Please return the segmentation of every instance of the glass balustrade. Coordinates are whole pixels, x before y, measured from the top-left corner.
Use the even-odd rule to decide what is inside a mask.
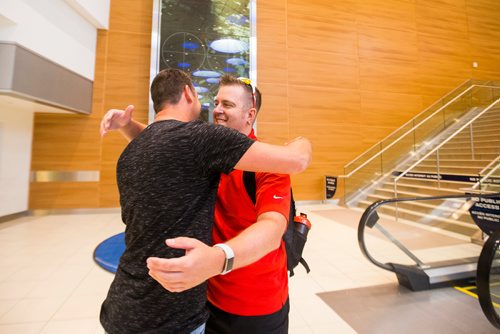
[[[467,122],[486,108],[496,99],[500,98],[500,87],[487,83],[469,82],[467,86],[462,86],[458,88],[450,95],[442,99],[409,122],[408,122],[379,143],[371,148],[355,160],[346,166],[344,170],[344,192],[346,204],[352,204],[363,198],[363,192],[369,191],[373,184],[383,176],[387,177],[397,167],[409,166],[413,162],[417,161]],[[467,145],[472,151],[474,140],[474,130],[471,126],[471,130],[463,131],[470,137]]]

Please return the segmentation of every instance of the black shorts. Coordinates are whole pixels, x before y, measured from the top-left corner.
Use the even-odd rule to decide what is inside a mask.
[[[220,309],[209,303],[208,306],[210,312],[210,316],[207,322],[205,334],[287,334],[289,323],[288,319],[289,311],[289,301],[288,299],[281,309],[274,313],[268,315],[258,316],[242,316],[228,313]]]

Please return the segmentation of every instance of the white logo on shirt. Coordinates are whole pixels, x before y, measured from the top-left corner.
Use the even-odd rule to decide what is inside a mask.
[[[276,199],[283,199],[283,197],[281,196],[273,195],[273,198]]]

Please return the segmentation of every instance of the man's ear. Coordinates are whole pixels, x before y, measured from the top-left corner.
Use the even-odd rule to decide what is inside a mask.
[[[193,103],[194,99],[193,91],[189,85],[185,85],[183,90],[183,94],[185,97],[188,103]]]
[[[248,114],[247,118],[247,122],[249,125],[253,125],[255,121],[257,114],[256,108],[250,108]]]

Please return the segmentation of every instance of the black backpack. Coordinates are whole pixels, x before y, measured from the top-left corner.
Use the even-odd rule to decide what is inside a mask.
[[[302,255],[305,244],[307,240],[307,235],[309,228],[299,221],[302,219],[307,219],[307,215],[302,213],[298,218],[296,214],[295,202],[293,198],[292,189],[291,191],[290,214],[289,213],[287,228],[283,237],[285,245],[287,257],[287,268],[290,273],[291,278],[294,274],[293,270],[300,262],[305,268],[308,274],[310,269],[307,263],[303,258]],[[253,172],[243,171],[243,181],[247,192],[253,203],[256,204],[256,188],[255,173]]]

